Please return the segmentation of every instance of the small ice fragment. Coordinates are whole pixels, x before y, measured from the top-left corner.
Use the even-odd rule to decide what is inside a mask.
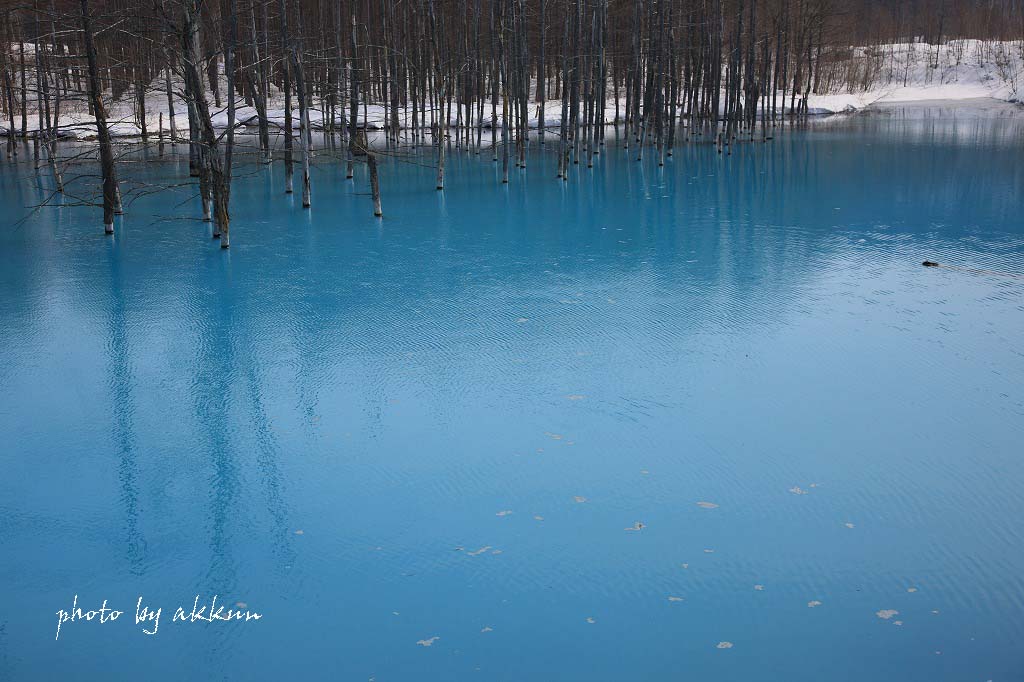
[[[876,612],[876,614],[879,618],[888,620],[894,616],[899,614],[899,611],[890,609],[884,609]]]
[[[807,603],[808,608],[814,608],[818,606],[822,605],[822,602],[817,600],[812,600]]]
[[[715,503],[704,501],[697,501],[697,506],[707,509],[714,509],[719,507],[719,505]]]
[[[716,648],[721,649],[728,649],[733,648],[733,643],[726,641],[720,641],[716,646]]]
[[[513,513],[511,510],[504,510],[496,513],[496,516],[502,517],[510,515]]]
[[[417,644],[424,647],[428,647],[432,646],[434,642],[441,638],[437,637],[439,636],[434,636],[427,639],[422,639],[417,641]]]
[[[764,585],[760,584],[756,584],[755,586],[754,584],[754,590],[759,591],[763,591],[764,589]]]

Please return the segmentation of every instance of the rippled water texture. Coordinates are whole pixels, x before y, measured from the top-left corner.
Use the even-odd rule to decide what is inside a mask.
[[[51,209],[11,226],[43,194],[30,167],[0,163],[0,388],[0,679],[163,679],[528,680],[1010,680],[1024,676],[1024,463],[1024,125],[1019,113],[958,107],[901,110],[824,122],[720,159],[709,145],[684,146],[664,168],[608,146],[592,171],[577,166],[566,183],[554,179],[555,158],[537,150],[504,188],[489,157],[450,156],[446,191],[435,192],[431,157],[381,160],[385,220],[374,220],[363,166],[353,185],[325,154],[315,159],[313,210],[282,194],[281,167],[239,169],[230,253],[219,251],[202,223],[177,219],[197,211],[185,188],[136,200],[114,238],[104,238],[96,209]],[[263,613],[259,623],[171,623],[172,611],[199,596]],[[108,605],[128,612],[117,622],[71,622],[54,641],[57,609],[69,609],[74,594],[87,609]],[[133,183],[181,178],[183,167],[167,160],[122,167]],[[138,597],[164,611],[157,635],[147,637],[133,620]],[[922,268],[925,258],[962,268]]]

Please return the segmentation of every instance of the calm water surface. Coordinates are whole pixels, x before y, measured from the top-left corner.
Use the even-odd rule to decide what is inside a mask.
[[[0,163],[0,589],[0,679],[81,679],[608,680],[1020,680],[1024,674],[1024,277],[1024,121],[1011,111],[934,107],[833,120],[719,157],[709,145],[683,147],[664,168],[608,147],[592,171],[575,167],[567,183],[554,180],[554,157],[536,151],[504,188],[490,159],[450,155],[447,189],[435,192],[430,157],[381,160],[385,220],[373,220],[363,167],[352,185],[339,164],[318,156],[312,211],[282,193],[281,169],[242,168],[234,193],[233,247],[223,254],[208,238],[187,187],[133,202],[114,239],[104,238],[96,209],[50,209],[14,225],[45,192],[29,167]],[[172,623],[178,605],[190,612],[196,595],[264,614],[250,623]],[[56,616],[77,593],[80,607],[126,610],[117,622],[67,622],[55,642]],[[182,177],[182,165],[166,159],[121,170],[135,184]],[[146,636],[134,619],[138,598],[163,612],[157,635]],[[921,268],[925,258],[966,268]]]

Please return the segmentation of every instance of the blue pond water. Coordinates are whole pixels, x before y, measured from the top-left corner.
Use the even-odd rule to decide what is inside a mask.
[[[316,159],[313,210],[282,194],[281,169],[242,168],[234,192],[233,247],[224,254],[209,239],[187,187],[135,200],[113,238],[105,238],[95,208],[48,209],[14,225],[47,191],[29,165],[0,164],[0,498],[0,679],[79,679],[611,680],[1016,680],[1024,676],[1024,462],[1024,121],[1012,111],[930,107],[833,120],[719,157],[709,145],[681,148],[664,168],[608,146],[592,171],[575,167],[567,183],[554,179],[554,157],[538,150],[504,188],[490,159],[450,154],[446,191],[435,192],[430,157],[381,160],[385,220],[373,220],[363,167],[352,184],[325,154]],[[250,623],[173,622],[179,605],[189,614],[197,597],[263,614]],[[122,175],[136,185],[183,177],[182,159],[124,165]],[[108,606],[126,611],[116,622],[66,622],[55,641],[57,616],[76,596],[85,610]],[[155,636],[134,622],[138,598],[163,611]],[[967,269],[922,268],[925,258]]]

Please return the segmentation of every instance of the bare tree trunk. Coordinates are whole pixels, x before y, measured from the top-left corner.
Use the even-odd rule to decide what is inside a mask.
[[[285,108],[284,117],[284,151],[285,173],[285,193],[289,194],[293,193],[293,157],[292,153],[293,145],[291,76],[290,61],[286,55],[282,64],[284,87]],[[286,0],[280,0],[280,13],[282,50],[288,50],[289,41],[287,20],[288,10]]]
[[[230,220],[228,208],[229,194],[221,154],[209,111],[209,107],[203,85],[200,67],[201,57],[199,46],[199,0],[186,0],[182,3],[184,18],[181,35],[183,48],[182,63],[188,96],[194,107],[205,158],[205,164],[209,169],[214,208],[215,222],[220,232],[221,248],[227,249],[230,244],[229,236]]]
[[[378,173],[376,159],[374,154],[368,153],[367,160],[370,180],[371,192],[374,205],[374,216],[381,217],[382,213]]]
[[[111,139],[107,124],[105,108],[102,101],[95,47],[88,0],[80,0],[82,28],[85,43],[89,77],[89,89],[98,133],[103,184],[103,214],[104,230],[106,234],[113,234],[113,220],[115,205],[118,201],[118,193]]]

